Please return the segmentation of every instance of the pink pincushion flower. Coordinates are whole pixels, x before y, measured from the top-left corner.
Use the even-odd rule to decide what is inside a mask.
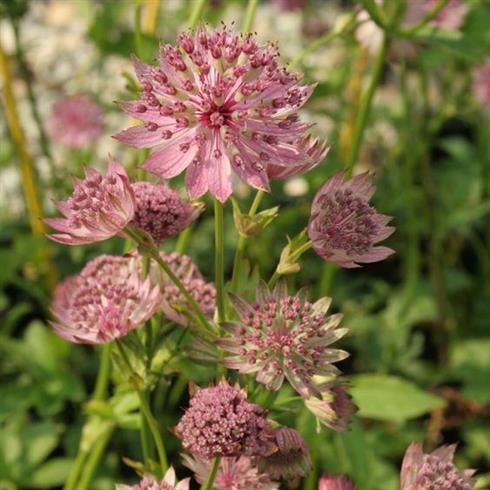
[[[145,475],[141,482],[135,485],[129,486],[120,484],[116,486],[116,490],[189,490],[190,479],[188,478],[178,482],[173,467],[169,467],[162,481],[157,481],[153,475]]]
[[[96,142],[103,132],[103,113],[101,109],[91,97],[84,95],[76,95],[58,100],[53,107],[52,113],[47,122],[47,130],[51,138],[57,143],[77,149],[85,148]]]
[[[351,479],[345,476],[332,476],[326,475],[321,477],[318,486],[318,490],[355,490],[355,487]]]
[[[131,185],[135,198],[135,212],[133,220],[131,224],[142,230],[146,231],[153,239],[157,244],[178,234],[192,223],[199,215],[203,206],[194,206],[190,203],[182,199],[179,194],[165,184],[156,184],[149,182],[136,182]]]
[[[470,478],[476,471],[471,469],[464,470],[460,470],[454,465],[453,460],[456,445],[443,446],[428,454],[424,454],[423,450],[422,443],[412,443],[407,449],[403,460],[400,478],[401,484],[401,490],[472,490],[474,483]]]
[[[55,203],[65,218],[48,218],[44,220],[48,225],[60,232],[47,235],[51,240],[68,245],[78,245],[92,243],[108,239],[116,235],[124,235],[123,228],[133,219],[135,206],[133,191],[131,189],[128,177],[123,167],[115,160],[110,158],[107,175],[103,177],[98,171],[92,168],[86,168],[84,180],[75,179],[73,195],[69,199]]]
[[[348,352],[328,347],[346,334],[347,328],[337,328],[342,318],[340,314],[325,316],[332,299],[324,297],[313,304],[302,299],[300,295],[289,296],[285,283],[281,282],[271,293],[265,284],[259,285],[255,304],[251,305],[236,296],[232,296],[231,300],[240,318],[238,322],[221,324],[228,334],[217,343],[224,350],[233,354],[224,359],[224,365],[241,373],[256,373],[256,380],[271,390],[278,391],[285,378],[302,397],[319,396],[320,390],[313,380],[314,375],[337,375],[340,371],[332,364],[348,357]]]
[[[308,235],[313,243],[313,247],[317,254],[325,260],[331,261],[342,267],[349,268],[359,267],[359,263],[370,263],[383,260],[395,252],[391,248],[373,245],[394,233],[395,227],[386,226],[392,217],[377,213],[373,207],[368,204],[375,190],[370,177],[367,173],[356,176],[347,182],[343,182],[344,172],[340,172],[328,180],[318,191],[312,204],[312,210],[308,225]]]
[[[490,108],[490,58],[488,58],[483,65],[476,67],[473,72],[473,89],[474,95],[477,100],[483,107]]]
[[[142,280],[138,266],[134,258],[102,255],[88,263],[79,275],[67,279],[58,285],[54,294],[52,309],[55,320],[52,325],[56,333],[67,340],[77,343],[96,344],[108,342],[126,335],[135,328],[149,319],[155,312],[161,301],[159,288],[151,286],[149,278]]]
[[[160,67],[149,66],[135,59],[135,70],[142,87],[141,100],[122,103],[123,109],[133,117],[141,120],[146,124],[128,129],[115,136],[118,140],[139,148],[155,148],[144,164],[145,169],[165,179],[174,177],[186,169],[186,188],[192,199],[208,192],[224,203],[232,193],[232,172],[254,188],[269,190],[267,167],[272,164],[288,168],[309,165],[322,153],[309,155],[305,143],[309,126],[298,121],[297,110],[309,99],[314,86],[298,86],[299,77],[280,66],[277,48],[271,46],[259,47],[252,34],[239,36],[227,29],[212,31],[202,27],[194,33],[181,34],[177,47],[166,45],[160,48]]]
[[[238,456],[240,457],[222,458],[216,476],[213,486],[214,490],[279,490],[279,483],[271,481],[270,476],[266,473],[259,472],[255,463],[255,459],[247,456]],[[207,480],[211,471],[211,461],[202,459],[198,457],[182,454],[183,464],[194,472],[195,479],[199,483],[204,484]]]
[[[258,406],[247,401],[245,392],[237,387],[230,386],[226,381],[222,381],[216,386],[197,390],[191,399],[188,407],[175,429],[175,433],[181,439],[185,449],[205,459],[209,459],[219,456],[232,457],[230,456],[269,454],[273,448],[265,411]]]

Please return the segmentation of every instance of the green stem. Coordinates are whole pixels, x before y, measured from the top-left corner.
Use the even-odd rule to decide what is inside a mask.
[[[151,458],[153,454],[153,450],[150,438],[149,427],[146,418],[142,412],[140,412],[140,419],[141,425],[140,438],[143,455],[144,463],[146,470],[151,470],[149,463]],[[148,395],[145,391],[141,396],[145,397],[146,401],[148,399]]]
[[[353,168],[357,160],[364,133],[374,94],[379,83],[386,56],[388,52],[390,41],[388,37],[384,34],[382,45],[375,59],[371,76],[368,87],[361,100],[361,103],[356,122],[353,139],[347,159],[346,164],[346,169],[348,176],[352,176]]]
[[[192,226],[188,226],[185,230],[181,232],[179,236],[176,244],[175,251],[179,253],[179,254],[183,254],[186,248],[192,233]]]
[[[141,59],[143,56],[142,42],[141,29],[141,19],[142,7],[140,1],[137,1],[135,9],[135,21],[134,34],[135,48],[137,56]]]
[[[189,27],[191,30],[195,28],[200,18],[203,9],[206,3],[206,0],[194,0],[194,7],[189,17]]]
[[[246,12],[245,16],[245,20],[243,26],[243,32],[248,32],[251,30],[259,0],[249,0],[248,3]]]
[[[413,26],[407,29],[401,30],[400,34],[407,37],[410,37],[416,33],[421,29],[426,26],[429,22],[436,18],[437,16],[450,0],[440,0],[437,4],[420,22]]]
[[[296,260],[304,253],[312,247],[313,243],[310,239],[306,243],[299,247],[296,251],[292,253],[289,259],[292,263]],[[271,277],[268,283],[269,288],[273,288],[281,275],[277,270],[274,273]]]
[[[215,457],[213,460],[211,471],[206,482],[206,483],[201,486],[201,490],[212,490],[214,482],[215,479],[218,471],[221,459],[220,457]]]
[[[112,347],[110,343],[107,343],[102,346],[101,353],[100,363],[95,386],[94,392],[92,398],[94,400],[100,400],[106,398],[106,392],[110,375],[111,367],[111,349]]]
[[[65,481],[64,490],[75,490],[77,482],[78,482],[81,471],[84,466],[87,459],[89,455],[89,451],[83,451],[79,449],[78,453],[75,459],[74,463],[71,467],[69,475],[66,482]]]
[[[215,223],[215,280],[217,295],[218,322],[220,323],[226,321],[225,299],[224,276],[224,219],[223,206],[216,198],[214,201]]]
[[[331,289],[334,276],[337,269],[335,263],[331,262],[326,262],[324,265],[322,277],[320,285],[320,291],[322,296],[329,296]]]

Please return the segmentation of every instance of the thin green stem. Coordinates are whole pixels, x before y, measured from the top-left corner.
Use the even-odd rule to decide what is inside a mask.
[[[259,0],[249,0],[247,6],[247,8],[245,16],[245,20],[243,26],[243,32],[248,32],[251,30],[253,23],[257,7],[259,3]]]
[[[64,490],[75,490],[77,482],[78,482],[81,471],[84,466],[87,459],[89,455],[89,451],[83,451],[79,448],[77,455],[73,464],[71,467],[69,475],[64,485]]]
[[[336,264],[332,262],[326,262],[324,265],[322,277],[320,285],[320,291],[322,296],[326,296],[330,295],[330,293],[334,276],[337,269]]]
[[[223,205],[216,198],[214,201],[215,223],[215,279],[217,298],[218,322],[220,323],[226,321],[225,298],[224,275],[224,218]]]
[[[410,37],[416,33],[424,27],[431,21],[436,18],[441,11],[447,4],[450,0],[440,0],[437,4],[420,22],[413,26],[407,29],[405,29],[400,32],[403,36]]]
[[[101,351],[100,363],[95,386],[94,392],[92,398],[94,400],[100,400],[105,398],[111,369],[111,349],[112,347],[110,343],[107,343],[102,346]]]
[[[194,6],[189,17],[189,28],[193,30],[196,26],[199,20],[206,3],[206,0],[194,0]]]
[[[213,461],[211,471],[206,482],[206,483],[201,486],[201,490],[212,490],[214,482],[215,479],[218,471],[221,459],[220,457],[217,457],[213,459]]]
[[[141,17],[142,9],[141,2],[137,0],[135,10],[135,17],[134,36],[136,55],[140,58],[144,57],[143,56],[142,38],[141,31]]]
[[[181,232],[179,236],[176,244],[175,251],[179,253],[180,254],[184,253],[192,233],[192,226],[188,226],[183,232]]]

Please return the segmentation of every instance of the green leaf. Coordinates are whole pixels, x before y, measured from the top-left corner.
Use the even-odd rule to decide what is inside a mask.
[[[445,403],[442,398],[422,390],[412,383],[403,379],[393,376],[381,374],[366,374],[353,377],[351,393],[353,398],[359,409],[359,415],[370,418],[394,422],[401,422],[418,417],[437,408],[443,407]]]
[[[25,454],[26,463],[31,466],[35,466],[44,461],[47,457],[55,448],[58,442],[58,431],[54,423],[46,421],[38,424],[32,425],[24,430],[21,437],[26,451]]]
[[[54,487],[62,484],[68,477],[73,461],[71,458],[56,458],[49,461],[34,471],[30,476],[28,481],[22,484],[27,488],[41,489]]]

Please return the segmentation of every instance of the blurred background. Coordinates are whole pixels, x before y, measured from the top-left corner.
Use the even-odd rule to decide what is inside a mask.
[[[286,414],[284,421],[300,430],[310,444],[317,472],[304,482],[304,489],[313,489],[321,473],[350,474],[361,490],[396,490],[401,458],[410,441],[423,440],[428,448],[458,441],[457,464],[479,470],[479,489],[490,488],[490,64],[490,3],[483,1],[456,2],[461,8],[435,27],[430,23],[395,39],[381,60],[379,56],[379,31],[363,10],[363,2],[324,0],[264,0],[259,3],[253,26],[260,40],[277,42],[285,64],[290,62],[318,87],[302,112],[303,119],[315,124],[312,131],[333,146],[325,162],[304,176],[275,182],[262,207],[280,206],[280,215],[266,230],[249,241],[248,255],[263,277],[271,276],[285,243],[307,224],[312,197],[322,182],[349,163],[366,92],[372,88],[372,98],[353,173],[369,170],[376,174],[375,205],[380,212],[393,215],[397,232],[385,243],[398,252],[388,260],[353,271],[334,269],[311,252],[301,258],[301,271],[291,280],[298,286],[309,286],[311,298],[332,294],[334,309],[343,312],[350,333],[342,345],[352,355],[341,367],[351,381],[352,394],[360,410],[349,433],[317,433],[314,418],[302,409]],[[76,455],[84,421],[98,408],[86,403],[93,391],[98,362],[97,349],[67,343],[54,335],[48,324],[52,289],[58,280],[79,271],[89,259],[101,253],[122,253],[123,241],[118,239],[84,247],[64,247],[46,242],[41,217],[55,214],[53,200],[69,196],[72,176],[81,176],[85,164],[105,169],[108,153],[116,156],[134,177],[143,154],[116,142],[111,136],[131,123],[114,102],[133,98],[137,88],[129,56],[136,54],[148,63],[155,59],[160,41],[173,43],[179,32],[187,27],[195,2],[172,0],[0,0],[1,86],[0,135],[0,489],[61,488]],[[112,397],[103,420],[111,430],[100,431],[91,426],[95,438],[105,437],[106,454],[91,470],[94,476],[78,488],[111,489],[116,481],[132,481],[134,472],[121,458],[140,459],[138,437],[132,417],[135,400]],[[184,402],[186,382],[208,379],[204,367],[175,364],[154,399],[154,412],[169,426],[175,425]],[[202,215],[186,248],[208,278],[213,278],[212,212]],[[208,0],[201,19],[213,25],[243,25],[247,1]],[[229,205],[227,209],[226,264],[230,273],[236,237]],[[237,182],[236,194],[246,210],[255,194]],[[169,444],[172,460],[176,460],[180,446],[174,438]],[[173,250],[176,240],[169,240],[163,249]],[[376,69],[380,79],[372,83]]]

